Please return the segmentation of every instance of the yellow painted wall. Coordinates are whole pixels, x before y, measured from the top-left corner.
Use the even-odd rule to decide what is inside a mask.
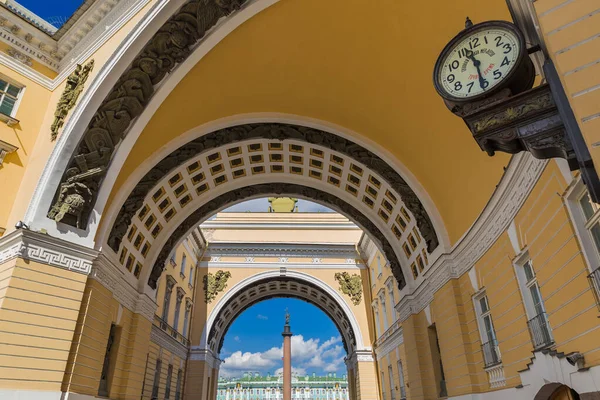
[[[20,120],[21,131],[17,128],[15,133],[11,130],[6,134],[14,136],[18,135],[23,144],[9,142],[25,149],[17,159],[13,159],[13,167],[7,170],[6,166],[0,167],[0,185],[5,178],[14,188],[5,196],[11,200],[6,202],[6,209],[0,199],[0,227],[6,227],[9,231],[23,217],[42,172],[56,143],[51,141],[50,130],[54,117],[55,107],[64,89],[66,81],[61,82],[53,92],[43,89],[14,71],[10,70],[4,66],[0,66],[0,74],[7,70],[19,82],[28,86],[16,118]],[[85,63],[91,59],[95,59],[95,65],[87,80],[84,90],[80,96],[79,101],[85,94],[85,89],[89,88],[93,80],[118,47],[137,24],[150,9],[155,2],[150,1],[119,30],[102,45],[94,53]],[[5,125],[0,122],[0,139],[5,140],[2,136]],[[20,110],[26,100],[28,105],[26,109]],[[74,110],[72,110],[64,123],[67,123]]]
[[[598,6],[597,2],[593,0],[570,1],[562,0],[539,0],[533,3],[548,51],[556,66],[562,82],[595,164],[596,170],[600,171],[600,149],[594,146],[600,139],[600,93],[598,89],[600,82],[600,65],[597,61],[600,50],[600,16],[597,12]]]
[[[0,333],[0,368],[1,372],[0,387],[10,389],[60,391],[69,355],[69,351],[75,330],[86,279],[85,275],[17,258],[0,265],[0,319],[2,326]]]
[[[164,298],[166,290],[166,280],[168,275],[175,279],[176,283],[172,290],[167,323],[182,333],[184,321],[186,302],[186,297],[193,301],[195,287],[199,281],[197,280],[200,273],[195,262],[196,256],[192,254],[181,244],[174,250],[175,256],[175,265],[167,259],[165,269],[159,280],[156,300],[158,307],[156,311],[156,316],[163,317]],[[175,313],[177,302],[177,288],[183,289],[185,294],[180,307],[179,321],[176,328],[174,325]],[[185,253],[186,259],[185,272],[181,274],[182,259]],[[192,268],[192,283],[190,286],[190,268]]]
[[[120,187],[140,163],[172,139],[195,127],[217,119],[245,113],[264,112],[288,113],[325,121],[354,131],[375,142],[407,166],[429,193],[441,213],[452,241],[456,241],[473,222],[491,195],[508,161],[508,156],[501,153],[491,158],[480,151],[462,121],[448,111],[433,88],[431,73],[437,56],[447,41],[463,28],[466,12],[475,21],[510,18],[505,1],[489,0],[484,8],[474,0],[463,0],[429,6],[422,3],[403,3],[387,0],[375,7],[360,0],[342,1],[284,0],[263,11],[232,32],[193,68],[156,112],[134,147],[117,180],[109,201],[109,206]],[[467,189],[477,187],[477,191]]]
[[[32,159],[33,151],[51,94],[49,90],[42,87],[33,81],[0,64],[0,73],[25,87],[21,95],[19,104],[14,118],[21,122],[11,127],[0,121],[0,140],[1,140],[19,148],[17,151],[7,154],[0,168],[0,186],[2,194],[0,198],[0,228],[11,230],[15,223],[8,224],[8,217],[14,202],[17,191],[23,180],[25,169]],[[45,159],[38,162],[46,162]]]

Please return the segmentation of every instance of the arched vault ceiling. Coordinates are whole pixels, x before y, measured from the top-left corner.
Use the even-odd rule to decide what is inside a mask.
[[[328,122],[365,136],[387,150],[413,173],[431,197],[442,217],[453,243],[466,231],[479,215],[500,179],[509,156],[499,154],[492,158],[480,151],[463,122],[448,111],[433,89],[431,74],[437,55],[446,42],[460,30],[467,14],[476,22],[488,19],[510,19],[504,0],[487,0],[484,7],[477,0],[457,0],[450,2],[415,2],[347,0],[282,0],[252,18],[230,34],[198,63],[177,86],[155,113],[133,148],[118,177],[109,202],[132,172],[146,159],[174,138],[196,127],[218,119],[246,113],[285,113]]]

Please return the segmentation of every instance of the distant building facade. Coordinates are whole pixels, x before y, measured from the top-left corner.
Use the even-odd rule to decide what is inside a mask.
[[[244,373],[244,376],[240,378],[221,378],[218,383],[217,396],[217,400],[278,400],[283,398],[282,390],[283,386],[283,379],[281,375],[271,375],[263,376],[258,373]],[[330,373],[325,376],[317,376],[314,374],[311,376],[292,376],[292,400],[305,400],[309,399],[322,400],[348,400],[349,396],[347,376],[337,377],[335,373]]]

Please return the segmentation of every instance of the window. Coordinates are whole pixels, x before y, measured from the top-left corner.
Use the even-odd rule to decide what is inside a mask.
[[[382,309],[382,319],[383,323],[384,331],[387,331],[388,327],[387,307],[386,306],[385,298],[383,294],[383,292],[380,298]]]
[[[160,378],[162,363],[161,359],[160,358],[156,360],[156,365],[154,377],[152,395],[152,400],[158,399],[158,395]]]
[[[535,350],[550,346],[553,342],[551,330],[547,317],[542,297],[533,265],[531,260],[526,260],[519,269],[517,267],[517,276],[519,281],[519,285],[524,299],[526,311],[529,319],[528,324]]]
[[[376,324],[376,336],[378,336],[382,333],[381,331],[379,317],[378,306],[376,302],[373,307],[374,309],[374,317]]]
[[[183,254],[181,264],[181,268],[180,272],[181,276],[185,276],[185,271],[187,258],[185,254]]]
[[[582,239],[584,251],[586,253],[589,265],[598,265],[600,254],[600,209],[599,205],[591,201],[588,193],[585,189],[583,193],[579,198],[578,202],[585,226],[587,237]],[[598,306],[600,307],[600,267],[598,267],[587,276]],[[593,250],[590,251],[589,247],[593,247]],[[576,223],[577,227],[577,218],[574,218]],[[590,246],[589,242],[593,243]]]
[[[182,333],[183,337],[187,338],[188,332],[187,333],[188,329],[189,320],[191,309],[191,303],[186,302],[186,307],[184,315],[184,320],[183,324]]]
[[[16,113],[16,108],[22,89],[23,88],[8,82],[0,75],[0,113],[9,116],[13,117]]]
[[[385,383],[385,378],[383,370],[381,373],[381,386],[382,396],[382,400],[386,400]]]
[[[482,344],[482,348],[484,359],[485,368],[501,363],[501,359],[497,341],[496,335],[491,316],[489,304],[487,297],[485,293],[475,297],[475,307]]]
[[[396,304],[394,290],[393,283],[393,279],[389,279],[389,281],[387,284],[387,288],[391,307],[392,307],[394,311],[392,311],[393,319],[394,322],[398,320],[399,316],[398,312],[395,308]]]
[[[193,286],[193,282],[194,270],[192,266],[190,268],[189,278],[189,282],[187,283],[191,286]]]
[[[393,384],[394,381],[393,376],[393,370],[391,365],[388,365],[388,378],[389,388],[391,396],[391,399],[394,400],[395,398],[395,394]]]
[[[109,386],[113,371],[111,367],[111,361],[113,354],[113,346],[115,342],[116,330],[116,325],[111,323],[106,349],[100,380],[99,385],[98,394],[99,396],[108,397],[109,395]]]
[[[172,365],[168,365],[167,376],[165,390],[165,400],[169,400],[170,396],[171,383],[172,377],[173,366]]]
[[[176,332],[178,329],[179,319],[181,306],[184,294],[182,291],[181,293],[179,288],[178,290],[177,297],[176,301],[174,318],[173,327]]]
[[[174,282],[170,276],[167,276],[167,283],[165,292],[165,296],[163,301],[162,320],[166,323],[168,323],[168,318],[170,305],[170,301],[174,284]]]
[[[371,272],[371,283],[374,288],[375,285],[375,270],[374,268],[370,268]]]
[[[378,254],[377,259],[378,276],[380,278],[382,275],[381,258]]]
[[[406,399],[405,383],[404,379],[403,368],[401,360],[400,359],[397,363],[398,367],[399,380],[400,386],[400,399]]]

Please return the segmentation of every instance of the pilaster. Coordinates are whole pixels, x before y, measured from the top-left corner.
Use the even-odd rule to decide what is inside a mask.
[[[349,372],[349,384],[354,381],[354,385],[350,394],[352,399],[361,400],[379,400],[379,389],[377,377],[377,372],[375,359],[371,350],[362,349],[364,350],[356,350],[347,356],[346,361]],[[350,375],[354,378],[350,381]]]
[[[212,386],[216,385],[218,378],[218,373],[221,361],[211,350],[198,347],[192,347],[187,363],[184,393],[184,399],[201,399],[214,400],[210,397],[211,393],[216,395],[216,390],[212,391]]]

